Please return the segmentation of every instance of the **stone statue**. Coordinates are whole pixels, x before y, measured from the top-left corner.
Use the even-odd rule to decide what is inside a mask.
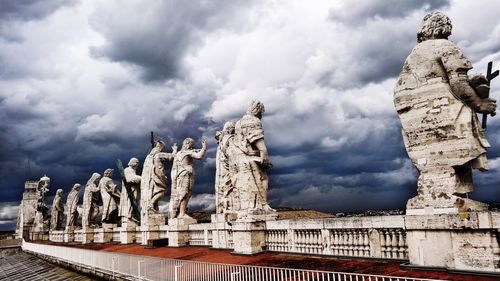
[[[125,187],[125,183],[122,183],[122,188],[120,200],[119,216],[121,217],[122,225],[133,226],[137,226],[139,218],[135,218],[132,205],[129,196]],[[139,162],[138,158],[131,158],[128,163],[128,167],[124,169],[125,180],[126,180],[130,187],[137,205],[139,201],[140,191],[141,176],[137,175],[136,172]]]
[[[202,139],[202,149],[194,149],[194,140],[191,138],[186,138],[183,142],[181,150],[175,154],[173,162],[171,174],[172,180],[171,195],[169,207],[170,219],[179,218],[193,220],[187,213],[188,202],[191,196],[195,178],[195,172],[193,168],[193,159],[200,160],[204,158],[207,148],[205,138]]]
[[[166,192],[167,183],[167,179],[165,175],[163,163],[165,161],[171,161],[177,152],[177,147],[175,143],[172,147],[172,153],[162,152],[166,144],[162,141],[157,141],[154,148],[150,152],[145,159],[141,179],[140,191],[141,193],[141,225],[150,225],[165,224],[165,217],[159,213],[158,203],[160,199],[162,199]]]
[[[62,200],[63,189],[58,189],[55,196],[53,201],[51,213],[50,228],[52,230],[57,230],[61,229],[62,222],[64,213],[64,208]]]
[[[38,181],[36,190],[38,194],[38,199],[36,209],[34,222],[34,226],[36,231],[43,231],[47,230],[49,221],[48,214],[48,207],[45,201],[45,195],[49,190],[50,182],[50,178],[45,175]]]
[[[79,215],[77,209],[79,199],[79,195],[81,186],[80,184],[76,183],[68,195],[66,202],[66,210],[67,214],[66,227],[76,226],[77,220]]]
[[[215,184],[216,206],[216,213],[225,213],[239,210],[239,200],[238,193],[234,191],[234,178],[236,174],[234,170],[234,165],[230,165],[229,152],[228,148],[234,141],[235,122],[229,121],[225,123],[222,131],[217,131],[215,137],[218,143],[218,146],[216,154],[216,171]]]
[[[268,180],[267,172],[272,166],[269,161],[267,149],[264,140],[264,133],[261,120],[262,116],[265,111],[264,105],[259,101],[253,101],[247,110],[246,114],[236,123],[235,128],[234,145],[230,144],[228,148],[231,165],[235,166],[233,169],[237,171],[236,178],[234,182],[235,188],[239,194],[240,204],[240,209],[243,213],[254,212],[276,212],[267,204]]]
[[[102,223],[107,223],[112,224],[117,223],[118,219],[118,203],[120,199],[120,194],[117,189],[117,185],[112,180],[114,169],[106,169],[102,177],[99,182],[99,187],[103,204]]]
[[[479,123],[476,113],[494,114],[496,109],[496,101],[485,97],[477,89],[479,76],[472,77],[467,74],[472,67],[471,63],[457,46],[446,38],[451,35],[452,25],[449,18],[442,13],[436,12],[425,16],[417,36],[418,43],[406,60],[396,85],[394,95],[394,102],[401,121],[403,138],[409,157],[419,172],[417,196],[407,202],[407,215],[410,209],[421,209],[429,207],[446,212],[451,211],[484,210],[487,205],[466,198],[466,193],[473,191],[472,176],[472,168],[487,171],[486,149],[490,146]]]
[[[83,199],[83,207],[82,224],[82,228],[95,227],[97,223],[96,221],[99,210],[98,211],[97,198],[98,192],[100,191],[98,186],[101,176],[99,173],[93,173],[91,177],[88,181],[85,187]]]

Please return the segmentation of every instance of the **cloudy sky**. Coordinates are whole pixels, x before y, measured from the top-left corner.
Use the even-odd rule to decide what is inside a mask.
[[[485,72],[487,62],[493,59],[500,68],[500,1],[409,1],[391,0],[337,1],[233,1],[145,1],[0,0],[0,229],[11,229],[26,180],[35,180],[46,174],[52,179],[51,196],[58,187],[68,191],[74,183],[85,183],[91,174],[115,166],[116,158],[126,162],[133,155],[142,161],[150,148],[148,132],[153,131],[169,145],[190,136],[199,141],[204,135],[208,140],[209,150],[205,161],[196,164],[197,174],[192,208],[211,209],[213,205],[216,142],[213,134],[228,120],[238,120],[252,99],[259,99],[267,106],[263,122],[272,164],[269,198],[272,206],[312,208],[323,211],[338,212],[404,208],[407,199],[415,194],[417,174],[405,151],[392,98],[393,87],[404,60],[416,42],[416,32],[421,19],[428,11],[441,10],[451,17],[454,27],[451,39],[461,47],[474,64],[474,72]],[[488,151],[491,172],[475,174],[476,191],[471,197],[490,202],[500,202],[500,117],[489,119],[488,137],[494,147]],[[500,100],[500,82],[494,80],[492,96]]]

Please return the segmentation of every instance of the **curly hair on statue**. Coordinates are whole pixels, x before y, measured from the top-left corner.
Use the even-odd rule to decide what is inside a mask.
[[[419,43],[431,39],[447,39],[451,34],[452,30],[452,26],[451,21],[449,17],[439,12],[435,12],[428,14],[424,17],[419,31],[417,34],[417,42]]]

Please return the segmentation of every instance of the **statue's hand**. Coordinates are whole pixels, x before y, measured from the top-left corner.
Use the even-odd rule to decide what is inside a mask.
[[[493,116],[496,114],[496,107],[497,109],[496,101],[495,99],[487,98],[485,99],[481,99],[479,104],[476,110],[477,112],[482,113],[489,114]]]
[[[177,151],[178,148],[176,143],[175,142],[172,146],[172,150],[175,151]]]
[[[203,147],[206,147],[206,138],[204,137],[203,136],[201,142]]]

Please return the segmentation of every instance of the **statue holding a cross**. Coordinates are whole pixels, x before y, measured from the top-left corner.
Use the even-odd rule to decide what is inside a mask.
[[[447,38],[451,35],[452,25],[450,19],[442,13],[435,12],[425,16],[417,36],[418,43],[407,58],[398,79],[394,93],[394,103],[401,121],[403,138],[409,157],[419,172],[417,195],[407,202],[407,214],[417,214],[431,210],[441,213],[453,213],[467,211],[481,211],[487,209],[486,204],[469,199],[467,194],[473,191],[472,169],[487,171],[486,149],[491,146],[485,136],[486,118],[483,118],[483,129],[476,114],[477,113],[494,116],[496,111],[496,100],[489,98],[489,85],[491,80],[497,76],[498,72],[491,72],[492,64],[489,65],[487,77],[469,74],[472,64],[458,47]]]

